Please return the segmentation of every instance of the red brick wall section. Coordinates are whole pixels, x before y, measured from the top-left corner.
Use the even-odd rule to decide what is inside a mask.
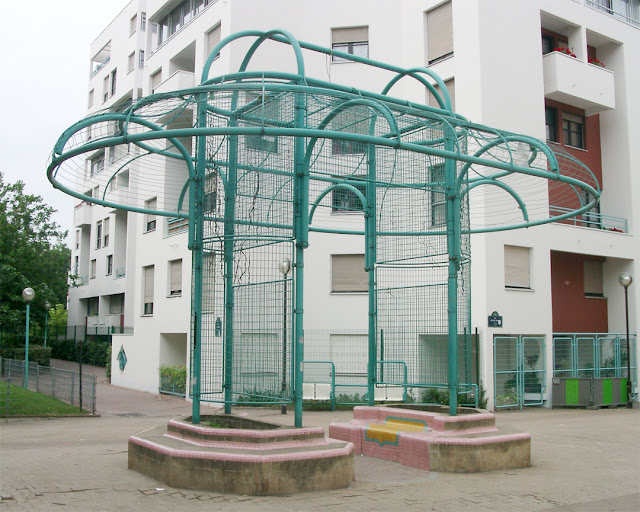
[[[608,332],[608,325],[607,302],[606,298],[598,298],[584,297],[584,260],[595,258],[579,254],[551,251],[551,257],[552,301],[553,331],[557,333],[562,332],[584,332],[599,333]]]

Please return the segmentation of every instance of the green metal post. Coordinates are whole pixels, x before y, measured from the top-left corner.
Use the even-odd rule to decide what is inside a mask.
[[[28,373],[29,351],[29,327],[30,305],[27,301],[26,308],[26,322],[25,345],[25,354],[24,377],[24,388],[28,390]]]
[[[302,427],[302,417],[303,411],[302,402],[304,346],[304,251],[308,246],[309,222],[309,170],[305,162],[305,141],[303,137],[297,136],[295,140],[294,153],[295,166],[296,202],[294,206],[296,247],[295,270],[295,308],[294,312],[295,324],[294,328],[295,336],[294,344],[295,348],[294,355],[294,425],[298,428]],[[304,128],[306,120],[306,103],[304,95],[298,93],[295,97],[295,128]]]
[[[460,205],[459,192],[456,188],[456,162],[451,159],[445,159],[445,166],[446,209],[447,229],[447,245],[449,261],[448,266],[448,371],[449,403],[450,415],[455,416],[457,411],[458,365],[458,317],[457,312],[458,300],[457,296],[458,288],[457,276],[460,265]],[[447,138],[445,145],[446,150],[453,151],[454,147],[451,137],[455,137],[455,133],[451,133]]]
[[[206,171],[205,161],[206,157],[206,136],[199,136],[197,140],[197,159],[194,178],[190,190],[190,225],[194,226],[191,233],[193,274],[194,278],[192,302],[193,318],[193,329],[192,376],[192,423],[200,424],[201,372],[202,313],[202,283],[203,261],[204,211],[203,212],[205,175]],[[198,106],[198,126],[206,126],[207,95],[203,94],[200,99]]]
[[[44,335],[44,347],[48,346],[47,345],[47,338],[48,318],[49,310],[45,308],[45,316]]]
[[[225,292],[225,328],[224,351],[224,379],[225,401],[225,414],[230,414],[233,397],[233,364],[234,334],[234,324],[233,320],[234,308],[233,269],[234,253],[235,219],[236,197],[237,192],[238,136],[232,134],[229,138],[229,163],[227,181],[227,188],[225,195],[224,232]],[[229,127],[237,127],[237,118],[232,115],[229,121]],[[231,109],[235,109],[235,101]]]
[[[368,172],[365,220],[365,269],[368,274],[368,368],[367,374],[368,386],[368,405],[373,406],[375,402],[375,390],[377,355],[376,345],[377,329],[376,320],[377,304],[375,292],[376,232],[376,164],[375,145],[368,144],[367,148],[368,154]],[[369,130],[371,135],[375,133],[375,121],[371,121]]]

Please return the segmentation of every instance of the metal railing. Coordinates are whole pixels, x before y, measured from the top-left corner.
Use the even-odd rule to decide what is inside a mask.
[[[637,1],[631,0],[585,0],[585,5],[592,8],[606,13],[620,20],[636,26],[640,27],[640,6]]]
[[[628,222],[626,218],[603,214],[595,212],[587,212],[587,213],[560,221],[561,223],[590,228],[624,233],[628,233]],[[550,206],[549,210],[551,215],[560,215],[571,212],[571,209],[555,206]]]
[[[95,414],[96,408],[96,374],[83,374],[73,371],[44,366],[29,361],[28,370],[27,389],[55,398],[61,401],[81,408]],[[24,387],[25,383],[25,362],[16,360],[0,358],[0,378],[5,379],[12,384]],[[8,414],[8,405],[11,397],[0,395],[0,398],[5,400]],[[0,408],[4,406],[0,403]]]

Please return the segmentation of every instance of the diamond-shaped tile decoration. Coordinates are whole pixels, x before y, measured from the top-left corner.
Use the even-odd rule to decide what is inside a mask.
[[[118,356],[119,366],[120,370],[124,370],[126,366],[127,362],[127,358],[123,346],[121,346],[121,348],[118,354]]]

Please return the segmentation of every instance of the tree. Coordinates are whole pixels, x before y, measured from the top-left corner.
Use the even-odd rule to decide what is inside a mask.
[[[44,304],[47,300],[50,304],[66,304],[68,273],[70,262],[70,250],[63,244],[68,233],[60,231],[59,226],[51,220],[54,209],[45,204],[41,196],[26,194],[24,182],[5,183],[3,175],[0,171],[0,326],[11,329],[24,325],[25,305],[21,295],[24,288],[28,286],[35,290],[36,296],[31,305],[34,323],[44,318],[45,313]]]

